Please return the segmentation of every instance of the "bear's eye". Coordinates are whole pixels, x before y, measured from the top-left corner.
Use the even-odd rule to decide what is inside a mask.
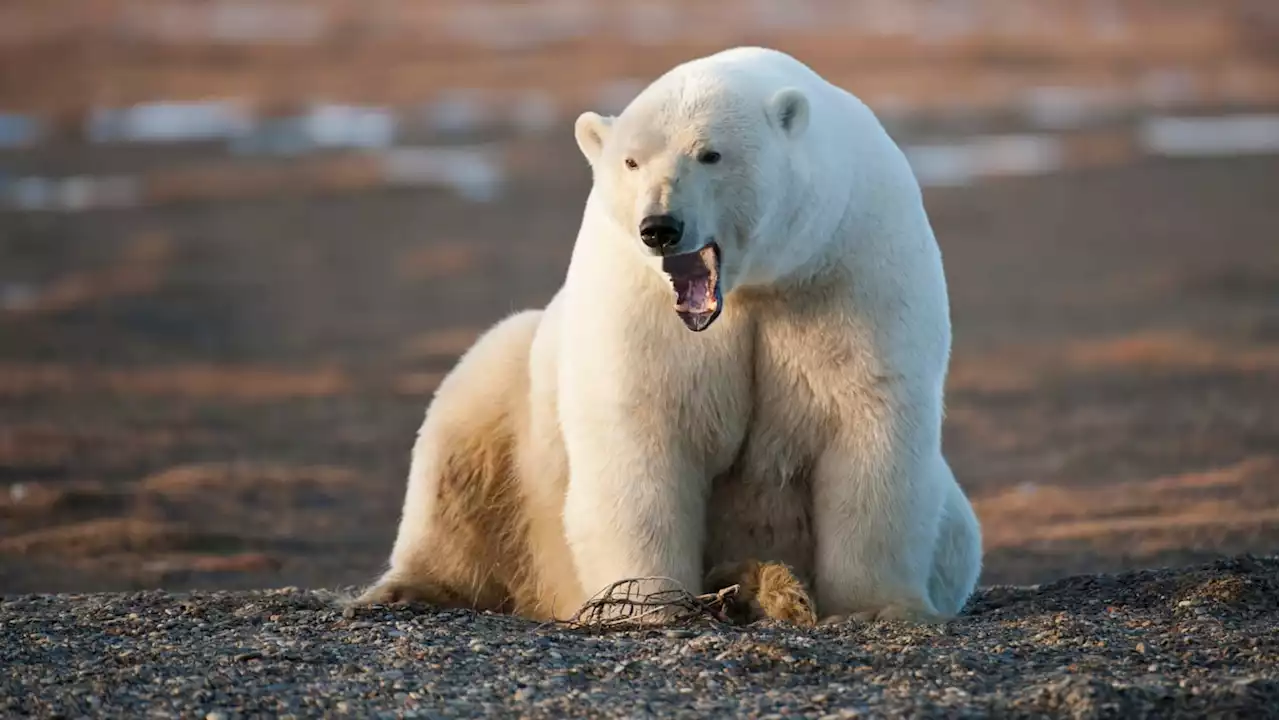
[[[638,169],[638,165],[637,161],[632,158],[626,158],[624,162],[627,168],[631,170],[635,170]]]
[[[698,161],[703,164],[717,164],[721,159],[721,154],[715,151],[708,150],[701,152],[698,156]]]

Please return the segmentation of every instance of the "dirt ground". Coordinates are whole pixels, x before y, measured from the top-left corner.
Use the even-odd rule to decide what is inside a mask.
[[[511,310],[545,303],[562,278],[589,178],[570,142],[549,145],[537,176],[517,177],[500,202],[470,205],[444,193],[402,190],[61,215],[7,213],[0,222],[0,593],[340,585],[368,581],[380,570],[394,535],[412,441],[433,386],[479,331]],[[1277,159],[1159,161],[926,193],[947,266],[956,328],[945,442],[950,461],[983,519],[988,554],[984,583],[1036,583],[1068,574],[1200,561],[1224,553],[1277,551]]]

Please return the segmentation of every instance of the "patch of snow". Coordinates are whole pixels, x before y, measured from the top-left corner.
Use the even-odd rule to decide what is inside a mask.
[[[1276,153],[1280,142],[1280,115],[1236,115],[1217,117],[1180,117],[1158,116],[1145,119],[1138,130],[1140,145],[1149,153],[1168,156],[1226,156],[1268,154]]]

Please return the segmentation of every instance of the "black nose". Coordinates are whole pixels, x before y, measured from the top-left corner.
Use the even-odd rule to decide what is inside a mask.
[[[651,215],[642,219],[639,225],[639,232],[643,243],[648,247],[654,249],[668,248],[678,243],[683,235],[683,223],[671,215]]]

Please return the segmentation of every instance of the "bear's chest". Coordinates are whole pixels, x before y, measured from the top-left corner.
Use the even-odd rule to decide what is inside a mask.
[[[814,553],[812,525],[812,471],[833,433],[837,418],[831,384],[840,371],[832,366],[833,359],[827,342],[797,335],[795,324],[785,332],[769,333],[767,326],[757,337],[751,358],[750,413],[729,465],[717,468],[711,480],[707,509],[707,541],[704,560],[708,568],[727,562],[749,559],[781,561],[791,565],[801,579],[811,579]]]

